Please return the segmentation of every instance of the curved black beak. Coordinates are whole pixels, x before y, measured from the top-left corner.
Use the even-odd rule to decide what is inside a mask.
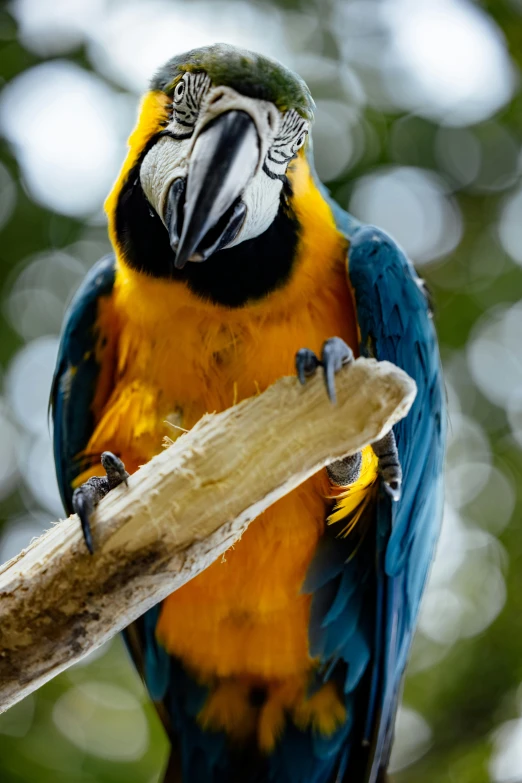
[[[233,110],[221,114],[202,130],[194,144],[190,160],[187,180],[176,180],[170,188],[165,214],[165,220],[169,233],[171,247],[176,252],[175,265],[180,270],[188,261],[203,261],[213,253],[229,244],[237,235],[245,217],[246,208],[240,197],[256,170],[259,160],[260,146],[255,123],[246,112]]]

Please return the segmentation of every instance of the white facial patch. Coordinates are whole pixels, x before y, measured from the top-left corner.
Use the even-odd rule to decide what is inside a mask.
[[[229,111],[242,111],[249,115],[256,127],[260,149],[258,165],[253,176],[241,196],[246,208],[246,215],[239,233],[229,246],[233,246],[262,234],[271,225],[279,209],[281,193],[288,165],[306,139],[309,123],[293,109],[282,114],[273,103],[245,96],[228,86],[212,87],[208,76],[201,72],[184,74],[174,88],[171,119],[165,130],[166,135],[158,141],[146,155],[140,169],[141,185],[148,200],[162,220],[170,188],[176,179],[187,177],[190,159],[196,139],[216,117]]]
[[[279,208],[280,196],[283,185],[282,180],[269,178],[261,167],[253,177],[243,193],[242,199],[246,206],[247,210],[245,219],[239,232],[235,239],[230,243],[230,247],[238,245],[245,240],[254,238],[267,230],[275,218]]]
[[[276,177],[280,177],[284,175],[290,161],[296,157],[298,150],[302,147],[305,142],[309,127],[309,123],[294,110],[289,110],[283,115],[280,129],[269,150],[266,157],[265,164],[268,174]]]
[[[202,102],[212,83],[206,73],[199,73],[186,73],[178,82],[174,89],[171,107],[171,119],[165,130],[168,135],[158,141],[147,154],[140,168],[140,179],[143,190],[149,202],[154,208],[162,220],[167,197],[171,186],[176,179],[187,177],[188,165],[194,137],[194,128],[199,117]]]
[[[160,139],[146,155],[140,168],[140,179],[143,190],[148,201],[154,208],[163,221],[166,200],[171,186],[176,179],[187,176],[191,142],[190,138],[178,141],[166,136]]]
[[[309,123],[293,110],[290,110],[283,115],[279,115],[278,132],[274,134],[255,175],[245,190],[243,196],[243,200],[247,208],[246,218],[239,233],[230,246],[237,245],[243,241],[258,236],[269,228],[276,216],[279,208],[280,196],[289,162],[296,157],[298,149],[304,144],[308,130]]]

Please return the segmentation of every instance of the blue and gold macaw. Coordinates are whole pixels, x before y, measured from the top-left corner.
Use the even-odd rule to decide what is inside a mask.
[[[397,701],[441,518],[444,409],[439,353],[425,290],[410,261],[390,237],[377,228],[361,225],[332,202],[314,172],[309,134],[314,105],[304,81],[274,61],[230,46],[215,45],[172,58],[156,75],[144,99],[126,161],[106,204],[113,254],[93,267],[71,304],[64,327],[52,393],[55,460],[64,506],[79,513],[87,546],[96,551],[89,520],[100,497],[161,450],[164,437],[190,428],[208,411],[220,411],[296,371],[302,383],[321,367],[330,399],[335,400],[335,372],[356,353],[388,360],[403,368],[417,383],[419,393],[408,416],[383,440],[323,470],[262,513],[229,553],[136,622],[125,632],[129,648],[161,716],[173,748],[165,780],[189,783],[373,783],[386,779]]]

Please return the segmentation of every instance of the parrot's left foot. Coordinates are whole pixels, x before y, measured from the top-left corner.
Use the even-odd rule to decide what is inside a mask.
[[[395,437],[392,429],[383,438],[376,442],[372,443],[372,448],[378,459],[379,465],[379,469],[385,491],[389,494],[392,500],[396,501],[400,500],[402,480],[402,470],[400,462]]]
[[[330,401],[335,404],[336,400],[335,385],[335,374],[344,366],[351,364],[354,359],[352,349],[340,338],[334,337],[324,342],[320,359],[310,349],[304,348],[298,351],[295,358],[296,369],[301,384],[305,385],[306,379],[314,375],[318,367],[323,367],[325,382]],[[330,480],[338,486],[346,486],[354,483],[359,478],[362,460],[360,452],[330,464],[327,469]]]
[[[335,374],[343,367],[353,362],[353,353],[350,347],[339,337],[334,337],[324,342],[320,360],[311,349],[304,348],[298,351],[295,358],[296,370],[300,381],[303,386],[307,379],[313,376],[319,367],[323,368],[324,376],[328,395],[331,402],[336,403],[335,382]],[[393,431],[390,431],[386,436],[372,444],[373,450],[379,461],[379,469],[385,490],[394,501],[398,501],[401,495],[402,473],[397,447]],[[339,486],[347,486],[354,483],[359,478],[362,461],[360,452],[332,463],[326,469],[332,482]]]
[[[105,477],[93,476],[74,491],[72,502],[74,511],[80,519],[84,540],[91,555],[94,551],[90,521],[95,508],[103,497],[123,482],[127,485],[129,476],[122,461],[110,451],[104,451],[101,456],[101,463],[106,472]]]
[[[334,337],[327,340],[323,345],[320,360],[311,349],[303,348],[298,351],[295,358],[295,365],[299,380],[303,386],[307,378],[312,377],[320,365],[323,369],[325,382],[329,399],[334,404],[336,403],[335,374],[344,366],[351,364],[355,358],[351,349],[340,337]]]

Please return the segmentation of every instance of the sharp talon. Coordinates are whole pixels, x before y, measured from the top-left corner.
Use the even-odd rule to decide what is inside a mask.
[[[401,496],[402,476],[402,469],[400,463],[398,451],[393,430],[390,430],[384,437],[372,444],[374,452],[378,458],[383,487],[388,495],[395,501],[399,500]]]
[[[306,383],[307,378],[312,377],[321,363],[315,354],[310,349],[304,348],[296,352],[295,360],[295,364],[298,377],[302,386]]]
[[[335,374],[343,367],[353,362],[353,353],[351,349],[341,338],[333,337],[326,341],[323,346],[322,353],[322,364],[324,368],[325,381],[327,389],[328,396],[332,404],[336,404]]]
[[[336,396],[335,381],[335,376],[334,378],[335,370],[333,363],[325,363],[324,368],[325,379],[327,391],[328,396],[332,404],[336,404],[337,400]]]
[[[384,489],[394,502],[400,501],[401,493],[401,484],[396,481],[389,482],[391,483],[384,482]]]
[[[72,502],[73,507],[80,520],[84,541],[90,554],[94,555],[94,549],[90,524],[90,516],[92,512],[91,504],[86,496],[82,486],[81,488],[76,489],[73,495]]]

